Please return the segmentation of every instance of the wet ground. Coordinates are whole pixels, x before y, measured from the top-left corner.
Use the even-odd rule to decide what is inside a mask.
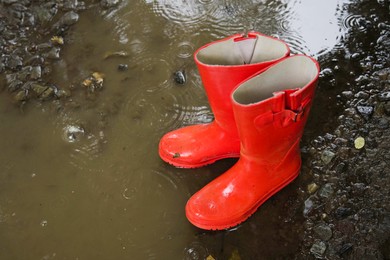
[[[389,1],[219,1],[203,0],[181,1],[122,1],[116,0],[88,1],[60,0],[56,1],[0,0],[0,148],[0,259],[207,259],[389,259],[390,216],[389,211],[390,87],[389,52],[390,42]],[[184,206],[188,198],[208,182],[232,166],[236,160],[223,160],[207,167],[193,170],[177,169],[162,162],[157,155],[158,139],[166,132],[181,126],[211,121],[212,117],[192,55],[197,48],[208,42],[236,33],[252,29],[281,38],[291,46],[293,53],[305,53],[318,59],[322,69],[316,97],[301,145],[303,165],[299,178],[264,204],[248,221],[231,230],[216,232],[203,231],[189,224],[184,215]],[[185,83],[180,85],[174,73],[179,71],[185,75]]]

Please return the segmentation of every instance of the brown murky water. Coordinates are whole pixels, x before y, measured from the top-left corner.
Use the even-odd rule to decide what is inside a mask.
[[[53,80],[66,89],[79,84],[94,71],[104,72],[104,89],[90,96],[80,87],[74,88],[71,100],[65,104],[51,103],[32,103],[18,111],[6,96],[0,96],[0,148],[0,259],[204,259],[209,255],[219,259],[263,259],[288,258],[293,256],[298,247],[302,221],[302,210],[295,201],[299,199],[296,181],[267,202],[247,222],[232,230],[221,232],[206,232],[192,226],[185,218],[184,207],[188,198],[208,182],[229,168],[236,161],[225,160],[204,168],[192,170],[177,169],[162,162],[157,153],[159,138],[168,131],[182,126],[211,121],[212,117],[192,55],[197,48],[208,42],[236,33],[252,29],[284,39],[295,53],[306,53],[319,59],[334,48],[341,48],[340,41],[353,23],[354,18],[345,13],[344,7],[349,1],[322,1],[318,0],[292,1],[234,1],[193,0],[187,1],[125,1],[117,7],[102,14],[95,7],[85,11],[66,38],[66,47],[61,54],[62,59],[53,65]],[[184,70],[188,81],[183,85],[175,84],[172,75],[176,70]],[[105,57],[109,52],[128,52],[125,57]],[[128,70],[118,71],[118,64],[128,64]]]

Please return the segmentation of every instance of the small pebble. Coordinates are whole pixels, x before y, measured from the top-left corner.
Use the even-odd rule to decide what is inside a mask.
[[[186,81],[185,71],[183,70],[179,70],[174,73],[174,81],[178,84],[184,84]]]
[[[323,223],[321,223],[313,228],[313,231],[318,235],[321,240],[328,241],[332,236],[332,232],[331,228],[327,225]]]
[[[325,253],[326,249],[326,244],[324,242],[320,241],[315,243],[314,243],[310,249],[310,252],[316,256],[316,257],[320,257]]]
[[[367,120],[370,118],[374,111],[374,108],[371,106],[357,106],[357,110],[362,117]]]
[[[309,193],[309,194],[313,194],[314,193],[318,190],[319,186],[315,183],[312,183],[308,185],[307,189]]]
[[[325,150],[322,152],[321,159],[325,164],[327,164],[331,162],[331,161],[335,155],[335,153],[329,150]]]
[[[128,70],[128,65],[126,64],[119,64],[118,67],[119,72],[120,71],[124,71]]]
[[[362,137],[357,137],[354,142],[355,148],[358,149],[358,150],[363,148],[365,144],[365,139]]]
[[[332,185],[333,184],[328,183],[326,184],[319,190],[318,194],[320,197],[327,198],[331,196],[334,192]]]
[[[381,93],[378,97],[379,101],[383,101],[382,102],[386,101],[390,101],[390,91],[385,92]]]
[[[352,214],[352,210],[350,208],[340,207],[336,209],[335,213],[335,217],[338,219],[342,219]]]

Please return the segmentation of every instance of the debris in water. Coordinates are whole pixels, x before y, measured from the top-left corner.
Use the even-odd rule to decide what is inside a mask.
[[[362,149],[364,147],[365,143],[365,139],[362,137],[357,137],[354,142],[355,148],[358,149]]]
[[[104,74],[99,72],[93,72],[92,75],[85,79],[82,83],[82,85],[86,87],[90,92],[94,92],[96,89],[100,89],[104,87],[103,86]]]
[[[85,79],[82,84],[83,86],[87,87],[91,86],[92,82],[93,81],[89,79]]]
[[[102,83],[103,82],[104,74],[102,73],[96,72],[95,71],[92,75],[98,84]]]
[[[185,71],[183,70],[179,70],[174,73],[174,81],[178,84],[184,84],[186,81]]]
[[[127,57],[130,55],[125,51],[118,51],[116,52],[108,52],[104,55],[104,59],[106,59],[114,57]]]
[[[51,42],[54,44],[63,45],[64,43],[64,39],[60,36],[54,36],[51,38]]]
[[[124,71],[128,69],[128,65],[126,64],[119,64],[118,67],[119,72],[120,71]]]

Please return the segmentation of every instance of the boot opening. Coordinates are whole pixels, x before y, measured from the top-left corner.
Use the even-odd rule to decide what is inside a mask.
[[[248,80],[240,85],[233,93],[233,98],[238,104],[247,105],[260,102],[273,96],[274,91],[275,92],[291,89],[303,88],[318,77],[319,70],[315,61],[308,57],[301,55],[292,56],[283,60],[262,73]]]
[[[270,37],[259,35],[254,38],[245,38],[237,41],[233,38],[230,38],[224,41],[220,41],[209,45],[197,52],[196,59],[200,62],[209,65],[239,65],[259,63],[267,61],[277,60],[285,56],[289,51],[286,45],[281,41]]]

